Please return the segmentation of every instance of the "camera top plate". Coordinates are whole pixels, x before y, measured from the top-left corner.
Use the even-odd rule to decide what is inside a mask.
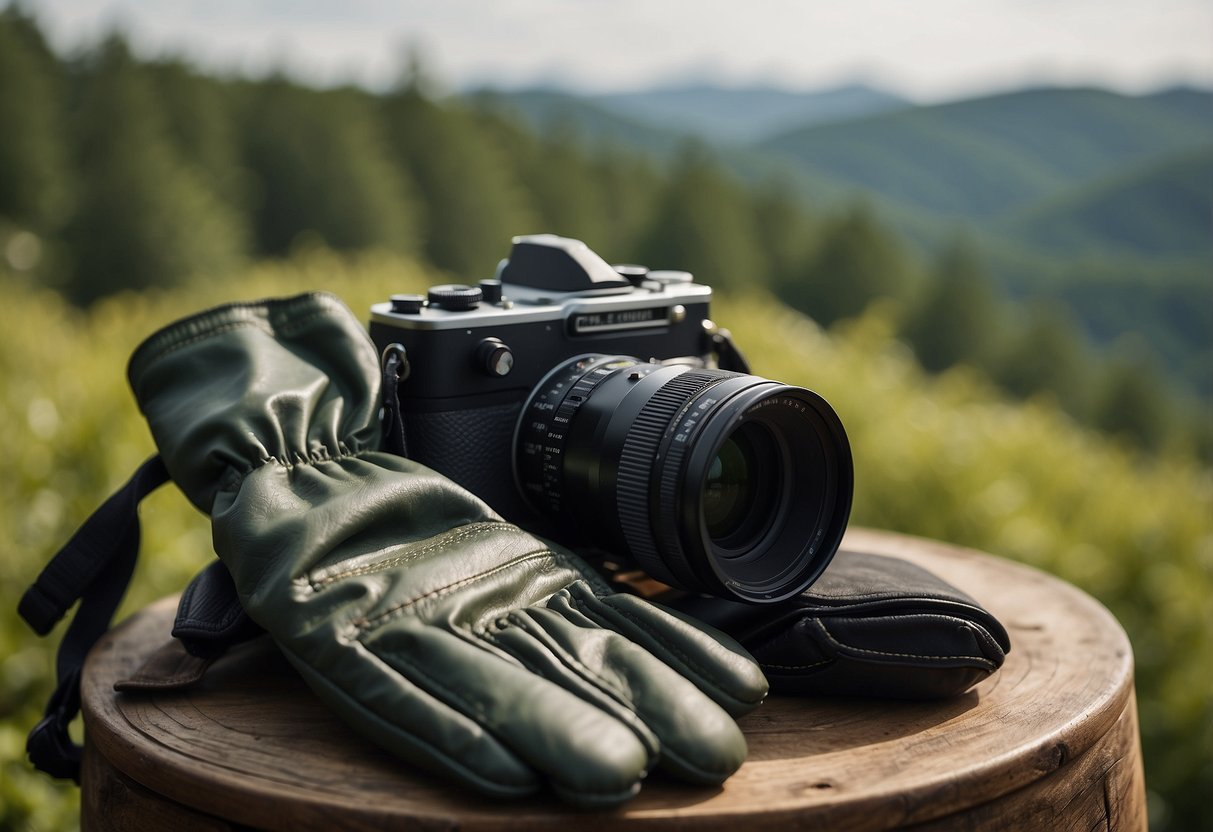
[[[444,294],[458,295],[458,303],[445,303],[431,291],[429,303],[422,303],[418,295],[405,304],[388,301],[372,305],[371,322],[406,330],[437,330],[538,323],[569,319],[569,334],[648,328],[679,322],[677,308],[710,301],[711,287],[693,283],[687,272],[650,272],[638,266],[614,268],[582,242],[549,234],[515,236],[510,256],[499,264],[492,294],[485,292],[486,297],[500,296],[495,302],[467,299],[479,290],[471,286],[443,286]],[[487,290],[491,281],[480,284]]]

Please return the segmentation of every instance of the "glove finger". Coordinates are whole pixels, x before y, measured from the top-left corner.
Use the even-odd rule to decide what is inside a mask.
[[[642,646],[695,685],[731,715],[737,717],[749,712],[762,702],[768,692],[768,683],[760,668],[744,647],[723,633],[634,596],[617,593],[600,598],[585,583],[577,582],[553,598],[549,605],[570,606],[597,625],[619,633],[628,639]]]
[[[540,775],[479,722],[411,681],[362,644],[355,642],[328,654],[323,667],[315,666],[280,644],[283,652],[325,704],[362,735],[401,758],[463,782],[485,794],[500,797],[518,797],[537,792],[543,784]]]
[[[363,637],[364,644],[403,677],[475,723],[548,778],[554,790],[571,803],[597,807],[614,806],[635,795],[651,761],[651,751],[639,742],[634,732],[606,712],[537,675],[469,633],[449,630],[404,618]],[[461,759],[467,752],[463,748],[450,748],[447,752]]]
[[[509,614],[509,624],[493,633],[493,640],[533,670],[584,699],[608,711],[643,737],[654,736],[659,747],[661,767],[684,780],[700,784],[717,785],[739,768],[746,755],[746,743],[734,720],[686,679],[642,647],[615,632],[567,615],[560,608],[534,608]]]

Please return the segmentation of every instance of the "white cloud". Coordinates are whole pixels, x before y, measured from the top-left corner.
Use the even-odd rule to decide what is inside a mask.
[[[773,81],[796,87],[824,86],[861,75],[924,98],[937,98],[1032,82],[1093,83],[1137,90],[1181,80],[1213,86],[1213,4],[1205,0],[936,0],[850,0],[844,3],[783,0],[665,0],[512,0],[508,4],[476,0],[348,0],[342,3],[220,0],[44,0],[34,8],[62,48],[91,39],[118,20],[143,53],[176,52],[211,66],[234,67],[253,74],[283,63],[304,78],[325,83],[351,79],[372,84],[388,83],[398,71],[402,44],[419,41],[433,57],[438,75],[457,85],[480,81],[516,86],[541,80],[594,89],[632,88],[694,72],[722,82]]]

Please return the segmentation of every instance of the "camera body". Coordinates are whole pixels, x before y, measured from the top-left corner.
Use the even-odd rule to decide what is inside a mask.
[[[408,368],[397,390],[408,455],[469,489],[510,521],[534,527],[537,519],[515,485],[513,450],[521,411],[529,395],[549,373],[572,357],[594,353],[636,356],[643,359],[705,365],[711,361],[713,326],[708,318],[711,288],[694,283],[687,272],[648,270],[640,266],[611,266],[580,241],[549,235],[516,236],[509,257],[500,264],[495,277],[476,286],[448,285],[431,287],[427,295],[398,295],[371,308],[370,335],[381,352],[393,345],[403,348]]]

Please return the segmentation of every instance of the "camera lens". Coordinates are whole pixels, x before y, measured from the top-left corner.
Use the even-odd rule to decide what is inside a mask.
[[[825,400],[811,391],[746,374],[643,362],[628,356],[586,355],[559,365],[533,390],[523,410],[515,435],[514,466],[519,491],[537,512],[575,538],[601,549],[628,554],[655,579],[690,590],[757,602],[777,601],[801,592],[816,579],[837,550],[849,515],[853,485],[850,448],[840,420]]]
[[[781,479],[782,457],[772,435],[756,423],[746,423],[736,430],[725,442],[709,465],[702,493],[703,511],[711,540],[721,548],[738,549],[754,538],[756,532],[768,525],[776,506],[771,502],[772,482]]]

